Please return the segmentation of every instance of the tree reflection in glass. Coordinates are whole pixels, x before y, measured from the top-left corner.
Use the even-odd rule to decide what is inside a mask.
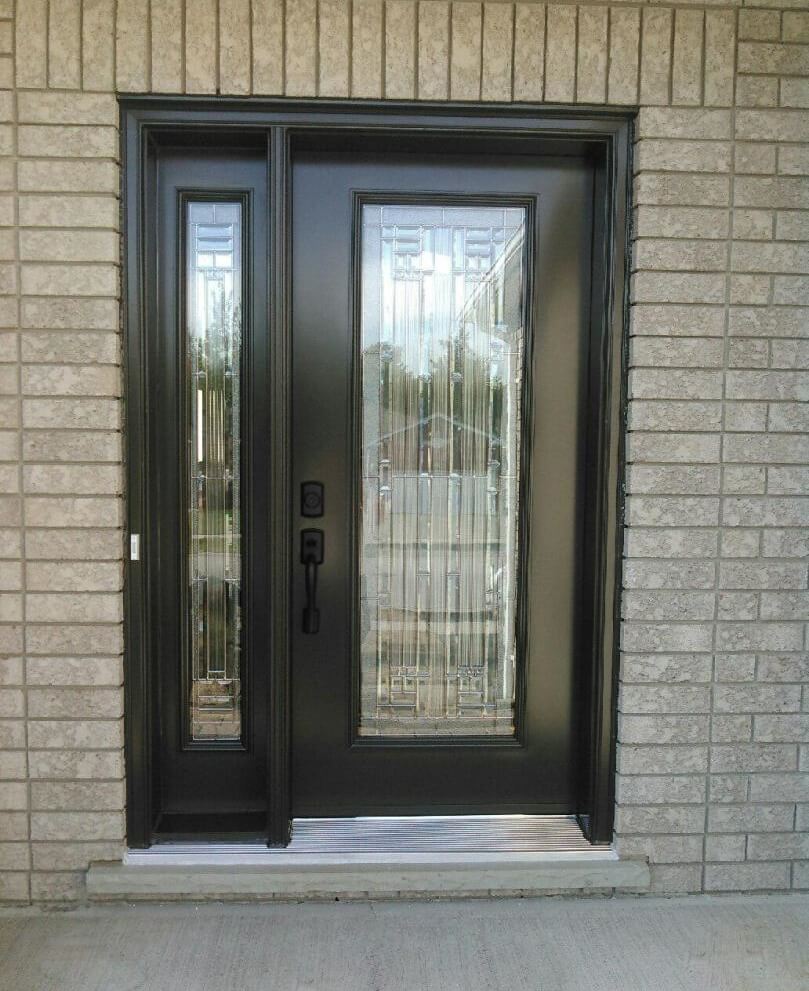
[[[241,313],[240,203],[192,202],[187,206],[187,333],[186,406],[189,429],[187,439],[189,562],[190,734],[193,741],[237,740],[241,737],[240,614],[240,383]]]
[[[361,323],[362,424],[361,587],[361,736],[513,735],[521,387],[524,326],[525,209],[513,207],[364,205],[362,213]]]

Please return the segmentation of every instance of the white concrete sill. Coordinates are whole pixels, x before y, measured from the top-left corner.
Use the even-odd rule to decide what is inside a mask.
[[[649,887],[649,868],[644,860],[620,860],[612,849],[583,852],[398,854],[292,854],[275,851],[158,850],[128,852],[124,863],[92,865],[86,879],[90,901],[185,900],[265,900],[284,899],[502,897],[519,895],[645,892]]]

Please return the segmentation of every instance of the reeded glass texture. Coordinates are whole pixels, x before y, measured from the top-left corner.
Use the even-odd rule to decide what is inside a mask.
[[[189,202],[187,209],[187,404],[189,431],[187,442],[189,556],[188,560],[190,616],[190,735],[194,741],[233,741],[241,738],[240,617],[241,540],[240,523],[240,414],[241,290],[241,205],[237,203]]]
[[[514,734],[516,601],[521,401],[524,339],[526,210],[515,207],[364,204],[362,212],[361,283],[362,481],[360,568],[361,624],[361,689],[359,731],[363,736],[508,736]]]

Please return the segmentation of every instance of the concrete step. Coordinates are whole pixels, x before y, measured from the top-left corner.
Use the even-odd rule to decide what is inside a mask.
[[[339,858],[268,851],[262,855],[195,855],[196,859],[157,852],[135,854],[135,862],[93,864],[87,875],[88,898],[92,901],[189,900],[240,901],[361,898],[365,899],[529,896],[545,894],[610,894],[616,892],[646,892],[649,887],[649,868],[643,860],[621,860],[611,851],[588,853],[557,853],[345,855]]]

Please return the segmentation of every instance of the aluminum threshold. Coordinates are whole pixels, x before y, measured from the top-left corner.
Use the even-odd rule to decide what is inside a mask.
[[[260,842],[250,843],[168,842],[157,844],[146,851],[128,851],[125,863],[177,862],[178,857],[191,863],[212,862],[222,857],[239,859],[230,862],[298,861],[302,858],[362,858],[369,856],[383,860],[392,856],[447,855],[576,853],[603,859],[612,852],[608,848],[591,846],[573,816],[501,815],[458,816],[311,818],[293,820],[291,843],[285,848],[269,848]]]

